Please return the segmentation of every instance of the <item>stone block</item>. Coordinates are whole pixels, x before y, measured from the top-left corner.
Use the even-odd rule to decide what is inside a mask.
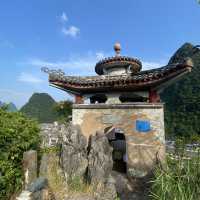
[[[29,150],[31,151],[24,152],[23,157],[23,164],[24,178],[25,188],[27,188],[37,177],[37,151],[33,150]]]

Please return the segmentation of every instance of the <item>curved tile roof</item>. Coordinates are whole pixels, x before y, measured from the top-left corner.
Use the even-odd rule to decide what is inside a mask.
[[[93,76],[88,76],[84,77],[78,76],[66,76],[63,72],[59,71],[54,71],[56,70],[45,72],[49,73],[49,80],[50,84],[61,89],[72,93],[87,94],[95,92],[99,92],[122,91],[148,90],[149,89],[157,86],[170,80],[180,75],[182,75],[190,71],[192,66],[190,62],[184,62],[186,63],[168,65],[160,68],[149,70],[139,72],[135,74],[116,75],[114,76],[109,75]]]
[[[95,68],[95,72],[100,75],[101,75],[105,72],[102,70],[110,67],[119,67],[128,66],[132,65],[135,69],[136,72],[140,71],[142,67],[142,62],[141,64],[140,60],[133,58],[125,56],[115,56],[113,57],[109,57],[101,60],[96,64]]]

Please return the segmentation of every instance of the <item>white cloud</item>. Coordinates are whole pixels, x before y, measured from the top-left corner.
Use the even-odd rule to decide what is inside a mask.
[[[18,106],[16,107],[21,107],[28,99],[30,97],[31,93],[20,92],[15,90],[7,89],[0,89],[0,99],[2,102],[6,102],[7,103],[12,102],[16,105]]]
[[[102,52],[97,52],[96,54],[96,58],[100,60],[101,59],[105,58],[107,56]]]
[[[84,74],[91,74],[94,68],[95,62],[96,60],[94,59],[80,58],[75,60],[57,61],[53,62],[49,61],[47,61],[40,59],[33,59],[29,61],[29,65],[30,64],[34,66],[43,67],[47,67],[51,69],[61,69],[67,71],[65,72],[72,75],[77,74],[75,75]]]
[[[23,97],[27,95],[27,93],[21,92],[15,91],[17,90],[4,89],[0,89],[0,97],[5,95],[5,94],[9,96],[12,94],[12,95],[20,97]]]
[[[80,29],[78,27],[74,26],[71,26],[68,28],[63,27],[62,29],[62,33],[67,36],[70,36],[75,38],[76,37],[80,34]]]
[[[166,62],[162,61],[155,62],[143,61],[142,64],[143,67],[141,68],[144,70],[153,69],[154,68],[158,68],[163,66],[166,65]]]
[[[60,69],[64,70],[67,74],[74,75],[91,75],[95,73],[94,70],[95,64],[101,59],[105,57],[107,57],[105,53],[101,52],[97,52],[95,53],[90,52],[90,53],[83,55],[76,55],[70,56],[67,60],[59,61],[49,61],[42,59],[37,58],[31,59],[30,59],[25,63],[28,64],[29,64],[33,66],[43,67],[47,67],[51,69]]]
[[[68,58],[69,59],[53,61],[41,59],[42,58],[36,58],[30,59],[24,63],[26,64],[39,67],[47,67],[51,69],[61,69],[69,75],[95,75],[95,73],[94,68],[97,62],[106,57],[110,57],[113,56],[113,53],[109,52],[106,53],[102,51],[99,51],[95,52],[90,52],[86,54],[80,55],[73,55]],[[146,60],[142,61],[142,70],[147,70],[164,66],[167,62],[163,60],[157,61],[144,61]]]
[[[68,21],[68,18],[65,12],[64,11],[60,17],[60,21],[64,23]]]
[[[33,75],[29,73],[22,72],[18,78],[18,81],[24,82],[37,84],[43,82],[43,80],[37,77],[36,77]]]
[[[80,33],[80,29],[77,27],[72,25],[67,27],[64,26],[67,21],[68,21],[68,17],[64,11],[59,17],[59,19],[62,23],[62,27],[61,31],[65,36],[69,36],[74,38],[78,36]]]

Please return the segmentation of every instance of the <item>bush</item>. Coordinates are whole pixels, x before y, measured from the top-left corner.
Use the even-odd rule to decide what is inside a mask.
[[[6,112],[4,109],[0,109],[0,199],[5,200],[9,199],[12,194],[20,190],[23,181],[22,168],[22,162],[23,152],[32,149],[37,149],[39,145],[39,129],[36,122],[26,118],[20,113],[17,112],[11,113]]]
[[[190,136],[190,139],[191,143],[200,143],[200,135],[196,134],[194,134]]]
[[[151,194],[152,199],[157,200],[199,200],[200,198],[200,155],[198,155],[198,156],[187,159],[183,157],[178,156],[172,157],[168,157],[167,161],[167,165],[165,169],[158,167],[156,171],[155,172],[155,179],[152,181]]]
[[[54,107],[54,109],[58,116],[58,120],[62,122],[70,121],[69,120],[69,116],[73,115],[72,114],[72,101],[68,100],[64,101],[61,101],[57,103],[56,104]]]

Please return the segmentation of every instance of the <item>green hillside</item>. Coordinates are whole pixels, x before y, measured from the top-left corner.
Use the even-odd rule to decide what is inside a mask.
[[[56,121],[57,117],[57,113],[55,112],[54,107],[56,104],[55,100],[49,95],[45,93],[34,93],[26,104],[22,107],[20,111],[30,118],[33,118],[37,119],[40,123],[44,123]]]
[[[172,57],[168,63],[172,63],[181,62],[184,58],[189,57],[193,58],[194,65],[193,69],[191,73],[186,75],[183,79],[177,82],[166,89],[161,96],[162,100],[166,103],[166,110],[165,115],[166,131],[168,135],[172,135],[189,136],[195,134],[200,134],[200,51],[190,43],[185,43]]]
[[[8,104],[7,105],[8,108],[6,109],[10,112],[14,112],[18,111],[18,110],[15,104],[11,102]]]
[[[6,110],[9,112],[14,112],[18,111],[18,110],[15,104],[11,102],[9,103],[8,104],[0,101],[0,107],[6,107]]]

